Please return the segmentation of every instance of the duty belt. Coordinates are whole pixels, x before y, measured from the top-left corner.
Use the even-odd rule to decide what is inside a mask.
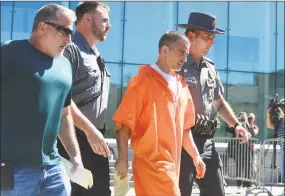
[[[197,114],[196,119],[195,126],[194,126],[191,128],[192,132],[193,135],[198,137],[205,138],[209,139],[214,137],[214,135],[219,124],[219,120],[216,118],[209,119],[209,118],[203,115],[201,115]]]

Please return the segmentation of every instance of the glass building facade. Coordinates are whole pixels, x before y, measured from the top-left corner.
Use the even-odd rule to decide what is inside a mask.
[[[214,45],[208,55],[215,63],[225,88],[225,97],[237,115],[242,109],[256,114],[256,123],[260,128],[259,139],[265,139],[271,137],[273,132],[266,127],[266,111],[269,103],[269,99],[272,95],[278,93],[280,98],[284,96],[284,2],[119,2],[105,2],[111,9],[110,15],[112,27],[106,40],[98,45],[99,51],[104,57],[111,74],[111,87],[107,120],[107,137],[114,137],[114,123],[111,119],[121,100],[128,82],[137,72],[140,65],[154,63],[158,55],[158,42],[161,35],[168,30],[177,30],[185,32],[176,25],[182,23],[187,23],[189,14],[194,11],[211,13],[217,16],[217,27],[226,30],[225,34],[216,36]],[[45,4],[52,3],[51,1],[31,2],[5,2],[1,3],[1,41],[16,39],[27,39],[31,32],[34,17],[38,9]],[[54,1],[53,3],[61,4],[74,10],[78,2]],[[216,136],[225,136],[225,124],[224,121]]]

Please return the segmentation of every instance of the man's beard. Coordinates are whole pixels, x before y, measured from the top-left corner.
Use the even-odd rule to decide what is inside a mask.
[[[92,33],[95,38],[101,40],[99,41],[104,41],[105,40],[105,36],[102,34],[104,33],[97,30],[96,31],[96,27],[94,25]]]

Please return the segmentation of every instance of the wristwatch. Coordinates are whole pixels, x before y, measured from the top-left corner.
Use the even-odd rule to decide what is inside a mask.
[[[238,121],[234,126],[235,130],[237,126],[242,126]]]

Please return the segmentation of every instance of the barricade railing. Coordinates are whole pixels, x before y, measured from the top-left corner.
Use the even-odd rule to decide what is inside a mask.
[[[268,139],[264,141],[262,146],[261,153],[260,176],[261,180],[260,183],[261,187],[261,191],[256,194],[257,196],[259,193],[263,193],[265,192],[269,194],[267,195],[272,195],[270,190],[265,188],[265,186],[269,187],[276,186],[284,187],[284,179],[282,176],[282,169],[284,168],[283,163],[284,165],[284,148],[283,150],[281,146],[282,142],[284,146],[284,138],[276,138],[274,139]]]
[[[260,140],[252,138],[247,142],[243,144],[240,144],[241,138],[218,137],[212,139],[215,143],[216,150],[220,156],[221,160],[224,179],[235,180],[240,181],[242,187],[244,183],[250,184],[254,184],[255,186],[259,186],[260,178],[260,172],[257,171],[260,166],[260,150],[261,144]]]
[[[238,185],[243,186],[249,186],[252,188],[248,188],[246,194],[253,193],[257,195],[260,193],[268,193],[268,195],[272,195],[270,190],[266,189],[265,186],[284,186],[284,180],[281,176],[282,170],[282,156],[281,152],[283,152],[280,147],[280,143],[285,140],[283,138],[277,139],[270,139],[266,140],[262,143],[257,139],[253,138],[244,144],[240,144],[241,138],[217,137],[212,139],[215,143],[216,150],[220,156],[221,160],[224,179],[233,180],[237,180]],[[258,190],[258,192],[254,191]]]

